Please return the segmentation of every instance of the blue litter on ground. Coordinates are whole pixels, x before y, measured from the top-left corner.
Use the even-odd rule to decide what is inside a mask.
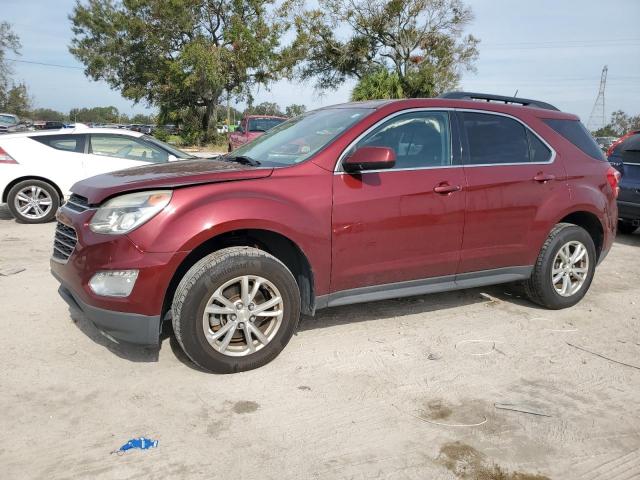
[[[158,440],[153,440],[143,437],[132,439],[123,445],[117,450],[111,453],[123,454],[127,451],[133,449],[140,449],[144,450],[152,448],[156,448],[158,444]]]

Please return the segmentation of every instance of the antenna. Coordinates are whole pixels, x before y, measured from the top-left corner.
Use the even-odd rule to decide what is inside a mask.
[[[605,91],[608,68],[605,64],[602,71],[598,94],[593,107],[587,123],[587,128],[591,131],[593,131],[603,127],[606,125],[605,109]]]

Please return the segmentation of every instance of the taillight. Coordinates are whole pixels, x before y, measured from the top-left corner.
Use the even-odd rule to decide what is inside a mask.
[[[620,172],[613,167],[609,167],[607,171],[607,180],[612,189],[614,194],[614,198],[618,198],[620,187],[619,189],[619,184],[621,176]]]
[[[17,163],[1,146],[0,149],[0,164],[15,164]]]

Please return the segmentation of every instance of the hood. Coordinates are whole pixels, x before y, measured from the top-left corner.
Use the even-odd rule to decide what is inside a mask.
[[[87,198],[89,204],[97,204],[109,197],[125,192],[154,189],[176,188],[195,185],[269,177],[274,170],[270,168],[259,168],[223,161],[208,159],[198,159],[196,160],[184,160],[169,163],[146,165],[113,172],[88,178],[74,184],[71,189],[73,193]]]

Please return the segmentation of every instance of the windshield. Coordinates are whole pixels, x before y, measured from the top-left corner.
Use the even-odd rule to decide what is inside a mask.
[[[18,122],[15,116],[11,115],[0,114],[0,123],[7,125],[16,125]]]
[[[196,158],[195,156],[182,151],[176,148],[171,145],[161,141],[154,137],[144,134],[142,138],[148,142],[158,146],[177,158],[182,159],[189,159]]]
[[[284,122],[286,120],[282,118],[250,118],[248,121],[248,130],[251,132],[265,132],[278,125]]]
[[[245,157],[264,165],[277,166],[284,166],[299,163],[307,159],[326,146],[352,125],[359,121],[373,111],[372,109],[360,108],[340,108],[336,109],[324,109],[312,111],[284,122],[270,130],[265,134],[227,155],[227,158]]]

